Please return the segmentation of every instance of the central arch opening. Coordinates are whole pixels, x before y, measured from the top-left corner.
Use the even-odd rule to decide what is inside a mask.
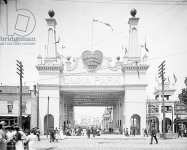
[[[108,133],[113,133],[113,131],[117,133],[123,128],[122,116],[123,102],[122,97],[123,99],[124,92],[120,91],[104,91],[106,90],[100,91],[79,91],[73,90],[75,91],[70,91],[62,92],[62,108],[64,102],[64,109],[63,122],[63,126],[68,128],[69,127],[77,128],[82,127],[86,128],[92,126],[94,126],[102,129],[105,133],[110,132]]]
[[[74,106],[74,115],[75,125],[78,126],[86,126],[84,127],[92,126],[96,126],[101,128],[102,126],[103,115],[105,111],[106,107],[102,106]]]

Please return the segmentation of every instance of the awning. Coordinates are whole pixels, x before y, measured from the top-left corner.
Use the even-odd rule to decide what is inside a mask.
[[[0,114],[0,117],[19,117],[19,115],[15,114]],[[32,114],[24,114],[21,116],[26,117],[27,117],[31,115]]]
[[[179,123],[183,123],[183,122],[187,123],[187,118],[185,119],[181,119],[177,118],[179,119],[175,119],[175,122]]]

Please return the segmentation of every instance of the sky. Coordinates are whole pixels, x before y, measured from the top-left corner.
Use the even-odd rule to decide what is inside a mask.
[[[159,2],[155,0],[135,0],[131,1],[125,0],[34,0],[30,1],[20,0],[8,0],[8,8],[9,18],[8,27],[16,25],[15,24],[14,10],[22,8],[31,11],[34,16],[36,25],[32,33],[27,37],[34,37],[36,40],[33,45],[0,45],[0,82],[3,85],[19,85],[19,78],[16,72],[16,59],[23,61],[24,71],[24,77],[23,82],[27,85],[31,85],[36,84],[38,76],[35,66],[37,62],[36,58],[39,54],[43,55],[46,42],[47,42],[47,27],[45,19],[48,17],[47,11],[52,8],[55,12],[55,17],[57,21],[57,39],[59,36],[61,41],[58,47],[58,51],[65,56],[80,56],[83,51],[91,49],[91,41],[94,43],[94,50],[98,49],[103,52],[104,56],[111,57],[124,56],[124,50],[122,50],[121,46],[128,47],[128,30],[129,32],[128,20],[130,16],[130,11],[133,7],[137,9],[137,17],[140,18],[138,27],[139,45],[146,43],[149,50],[148,57],[148,63],[150,66],[147,73],[148,84],[147,93],[148,97],[153,97],[153,93],[155,82],[155,77],[158,73],[158,67],[163,60],[166,60],[166,75],[169,76],[171,81],[173,80],[173,73],[175,74],[178,80],[176,84],[177,92],[180,92],[181,88],[185,87],[184,82],[184,78],[187,77],[187,41],[187,21],[186,17],[187,13],[187,1],[180,1],[164,0]],[[6,37],[6,6],[3,1],[1,1],[0,10],[0,37]],[[92,31],[92,19],[97,19],[110,24],[114,30],[112,31],[108,27],[98,23],[94,23]],[[66,46],[63,50],[61,47],[62,44]],[[141,53],[146,53],[143,49]],[[93,40],[91,40],[92,35],[93,32]]]

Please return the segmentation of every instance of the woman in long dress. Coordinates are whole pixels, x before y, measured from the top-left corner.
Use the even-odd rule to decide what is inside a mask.
[[[16,150],[24,150],[24,144],[22,138],[22,134],[20,132],[19,128],[16,128],[15,140],[16,142],[15,146]]]
[[[60,139],[63,140],[64,140],[65,137],[62,129],[61,128],[59,135],[60,133]]]
[[[37,139],[37,135],[35,135],[33,130],[32,129],[30,133],[27,137],[27,139],[29,150],[36,150],[35,143],[36,143],[38,138]]]

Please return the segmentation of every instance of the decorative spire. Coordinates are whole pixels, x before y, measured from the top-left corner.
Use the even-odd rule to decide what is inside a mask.
[[[130,13],[132,17],[128,19],[130,20],[128,21],[129,27],[129,43],[128,54],[129,60],[137,61],[140,60],[140,50],[138,42],[138,32],[137,27],[139,20],[140,19],[136,17],[137,11],[134,7],[130,12]]]
[[[136,13],[137,15],[137,11],[134,7],[130,12],[130,13],[132,17],[135,17]]]
[[[46,18],[46,20],[48,27],[48,39],[46,47],[46,51],[45,49],[46,52],[45,57],[46,57],[45,61],[57,61],[57,53],[56,38],[56,27],[57,23],[55,18],[54,17],[55,13],[54,10],[50,10],[49,9],[48,14],[50,18]]]
[[[49,10],[48,13],[48,14],[51,18],[54,17],[55,13],[53,10]]]

